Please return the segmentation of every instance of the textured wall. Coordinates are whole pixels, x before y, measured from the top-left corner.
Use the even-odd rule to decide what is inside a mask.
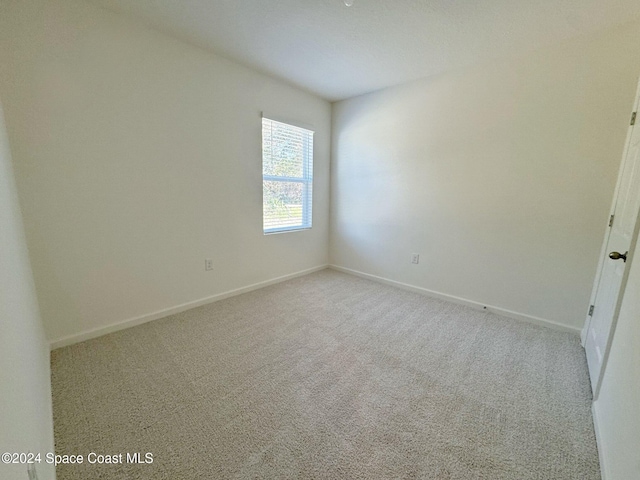
[[[571,41],[533,54],[434,77],[333,104],[331,259],[333,264],[579,329],[584,319],[609,210],[640,67],[640,24],[632,22],[616,29]],[[411,253],[420,253],[420,265],[410,264]]]
[[[53,340],[109,326],[140,316],[327,263],[329,179],[330,103],[86,2],[25,0],[20,2],[3,2],[0,12],[0,90],[5,101],[8,129],[14,152],[16,176],[41,310],[49,338]],[[262,230],[261,111],[315,127],[313,230],[264,237]],[[214,271],[204,272],[204,258],[213,258]]]

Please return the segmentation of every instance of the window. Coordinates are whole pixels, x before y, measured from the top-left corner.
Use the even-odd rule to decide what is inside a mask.
[[[313,132],[309,130],[265,118],[262,118],[263,182],[263,230],[265,234],[279,232],[312,228],[313,142]]]

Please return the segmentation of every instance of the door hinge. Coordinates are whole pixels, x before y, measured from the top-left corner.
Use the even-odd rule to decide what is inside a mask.
[[[592,316],[594,311],[594,305],[590,305],[589,311],[588,314],[590,316]]]
[[[633,112],[631,116],[631,118],[630,125],[635,125],[636,117],[637,112]]]
[[[611,215],[610,218],[608,226],[611,227],[612,227],[614,220],[615,215]]]

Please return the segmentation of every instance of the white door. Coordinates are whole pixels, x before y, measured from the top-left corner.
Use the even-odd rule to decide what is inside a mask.
[[[640,125],[634,125],[630,128],[619,174],[612,213],[613,219],[605,237],[605,244],[592,298],[592,309],[586,326],[584,342],[593,392],[595,400],[597,396],[609,349],[613,335],[631,258],[631,253],[634,249],[637,237],[638,217],[640,206]]]

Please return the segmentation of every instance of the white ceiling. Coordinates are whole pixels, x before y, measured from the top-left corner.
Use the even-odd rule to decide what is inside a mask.
[[[170,34],[302,87],[332,101],[342,99],[493,58],[516,54],[548,45],[577,35],[602,29],[640,16],[640,0],[354,0],[353,6],[347,7],[342,0],[89,0],[107,8],[133,16]]]

